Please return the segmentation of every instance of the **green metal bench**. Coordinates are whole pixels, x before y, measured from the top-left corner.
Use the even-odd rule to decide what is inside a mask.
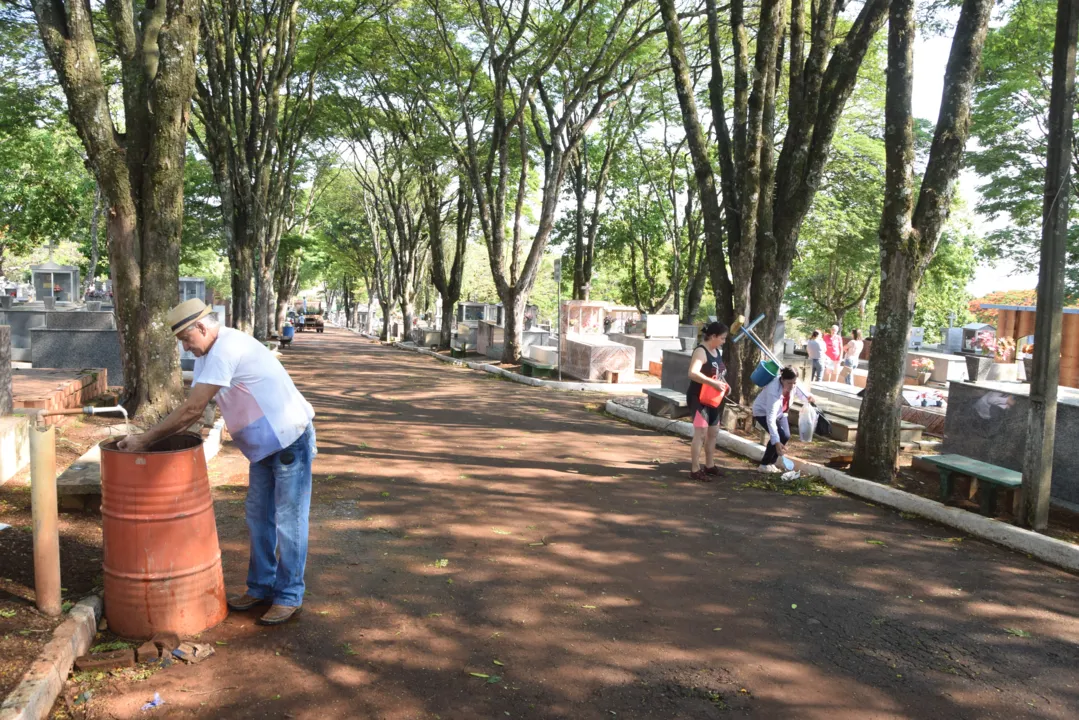
[[[935,456],[923,456],[918,459],[936,466],[940,475],[940,489],[942,502],[947,500],[953,492],[953,474],[968,476],[979,481],[978,493],[981,514],[991,517],[996,514],[996,498],[998,490],[1019,490],[1022,486],[1022,473],[959,455],[948,454]]]
[[[551,377],[556,369],[556,365],[542,363],[527,357],[521,357],[522,370],[522,374],[529,377]]]

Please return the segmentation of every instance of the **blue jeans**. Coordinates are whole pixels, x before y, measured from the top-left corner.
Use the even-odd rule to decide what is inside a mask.
[[[855,370],[858,366],[858,359],[847,358],[842,361],[843,367],[849,368],[849,372],[845,379],[846,384],[854,386],[854,374]]]
[[[247,580],[248,594],[253,597],[271,600],[278,605],[301,606],[305,592],[304,575],[308,545],[309,517],[312,483],[312,461],[317,453],[314,426],[310,424],[303,435],[290,446],[264,459],[250,464],[248,491],[245,506],[250,539],[249,571]]]

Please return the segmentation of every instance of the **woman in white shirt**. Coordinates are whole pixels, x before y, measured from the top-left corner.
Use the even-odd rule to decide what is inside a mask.
[[[787,447],[791,434],[787,415],[790,405],[792,392],[798,391],[806,402],[813,402],[813,397],[804,393],[797,388],[798,372],[791,365],[783,368],[775,379],[761,390],[753,404],[752,411],[756,423],[768,433],[769,437],[763,458],[758,469],[766,473],[776,473],[781,472],[774,463],[787,454]]]
[[[842,363],[844,367],[848,368],[848,373],[846,377],[846,384],[854,386],[854,371],[859,365],[859,359],[865,344],[862,339],[862,332],[858,329],[852,330],[852,338],[847,344],[844,349],[844,357]]]

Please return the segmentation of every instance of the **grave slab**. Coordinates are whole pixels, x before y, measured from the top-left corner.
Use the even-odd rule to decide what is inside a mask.
[[[35,368],[72,368],[99,367],[107,369],[109,380],[117,386],[124,383],[118,332],[114,330],[97,330],[81,329],[65,330],[46,328],[31,329],[31,362]]]
[[[949,383],[948,404],[944,427],[942,453],[962,455],[1013,470],[1021,471],[1026,448],[1026,430],[1030,407],[1029,384],[985,381],[980,383],[954,382]],[[1059,390],[1051,490],[1051,498],[1079,504],[1079,445],[1074,441],[1079,434],[1079,390],[1061,386]]]
[[[682,346],[681,339],[670,337],[649,337],[639,334],[613,333],[609,335],[611,340],[634,348],[636,353],[636,368],[643,372],[649,372],[649,362],[663,362],[663,351],[668,349],[681,350]]]
[[[688,372],[692,351],[684,350],[667,349],[662,351],[663,362],[661,380],[662,387],[673,389],[684,393],[688,390],[689,384]]]

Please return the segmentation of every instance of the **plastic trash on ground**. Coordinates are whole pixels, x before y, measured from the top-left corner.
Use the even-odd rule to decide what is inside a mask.
[[[164,702],[160,696],[159,692],[155,692],[152,700],[144,705],[142,706],[141,710],[144,711],[152,710],[164,704]]]
[[[782,474],[780,478],[782,482],[788,483],[793,482],[801,478],[801,474],[799,471],[789,471]]]
[[[791,472],[794,468],[794,463],[790,458],[786,456],[781,456],[780,461],[784,469]]]

